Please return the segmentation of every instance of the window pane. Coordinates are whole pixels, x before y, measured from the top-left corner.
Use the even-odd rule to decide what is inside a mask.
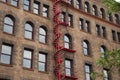
[[[46,31],[42,28],[39,28],[39,33],[43,35],[46,35]]]
[[[46,36],[39,35],[39,41],[43,43],[45,43],[46,42],[45,37]]]
[[[25,30],[32,31],[32,26],[30,24],[26,23],[25,26]]]
[[[23,67],[30,68],[31,68],[31,60],[23,59]]]
[[[25,31],[25,38],[32,39],[32,33],[27,31]]]
[[[85,71],[89,73],[90,73],[90,66],[86,65],[85,67]]]
[[[34,13],[37,14],[38,14],[38,10],[36,9],[34,9]]]
[[[36,2],[35,0],[34,5],[34,13],[38,14],[39,12],[39,2]]]
[[[2,53],[11,55],[12,47],[11,46],[3,45],[2,46]]]
[[[64,47],[66,48],[69,48],[69,43],[64,43]]]
[[[69,38],[67,38],[69,37],[65,35],[64,38],[65,43],[66,42],[70,42]]]
[[[24,58],[26,58],[31,59],[32,57],[32,51],[24,50],[24,55],[23,53]]]
[[[40,63],[39,61],[39,70],[41,71],[45,71],[45,63]]]
[[[13,34],[13,26],[8,25],[4,24],[4,32],[6,32],[10,34]]]
[[[67,60],[65,60],[65,67],[70,68],[71,68],[71,61]]]
[[[90,78],[90,74],[86,74],[86,80],[92,80]]]
[[[66,72],[66,76],[71,76],[71,70],[70,69],[66,69],[65,72]]]
[[[29,0],[24,0],[24,8],[25,10],[29,10],[29,6],[30,4]]]
[[[15,6],[17,6],[18,2],[18,0],[11,0],[11,4]]]
[[[84,54],[87,55],[88,55],[88,51],[85,47],[84,49]]]
[[[44,17],[48,17],[48,6],[44,5],[43,6],[43,15]]]
[[[44,54],[39,54],[39,61],[44,62],[46,62],[46,55]]]
[[[10,56],[2,54],[1,55],[1,59],[0,57],[1,61],[0,59],[1,63],[10,64]]]
[[[12,26],[13,24],[13,20],[9,17],[5,17],[4,19],[4,23]]]

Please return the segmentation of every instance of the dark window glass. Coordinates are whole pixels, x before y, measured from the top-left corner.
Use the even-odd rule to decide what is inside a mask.
[[[103,80],[109,80],[109,76],[108,71],[107,69],[103,69]]]
[[[83,19],[80,18],[79,21],[79,26],[80,30],[84,30],[83,23]]]
[[[85,2],[84,9],[85,7],[85,12],[89,12],[89,3],[87,2]]]
[[[108,14],[108,20],[112,22],[113,21],[112,14]]]
[[[118,42],[120,42],[120,32],[117,32]]]
[[[38,63],[38,67],[39,71],[46,71],[46,54],[40,52],[39,55]]]
[[[97,8],[94,4],[92,8],[92,13],[93,15],[97,15]]]
[[[72,61],[67,59],[65,61],[65,72],[66,76],[71,76],[72,74]]]
[[[33,11],[35,14],[39,14],[39,9],[40,3],[36,1],[34,1],[34,4],[33,9],[34,7]]]
[[[102,7],[100,10],[100,16],[101,18],[105,18],[105,11]]]
[[[11,4],[14,6],[18,6],[18,0],[11,0]]]
[[[65,22],[65,12],[62,12],[60,16],[60,20],[63,22]]]
[[[24,49],[23,56],[23,67],[28,68],[32,68],[32,50]]]
[[[13,34],[14,22],[12,18],[8,16],[7,15],[4,19],[4,30],[3,31],[10,34]]]
[[[85,23],[85,30],[86,32],[90,32],[90,23],[91,22],[87,21]]]
[[[41,27],[39,29],[39,41],[43,43],[46,43],[46,34],[47,34],[45,29]]]
[[[24,10],[30,10],[30,0],[24,0]]]
[[[11,45],[3,44],[2,45],[1,55],[0,58],[0,62],[6,64],[11,64],[11,60],[12,52],[12,46]]]
[[[112,37],[113,41],[116,41],[116,33],[113,29],[112,31]]]
[[[73,26],[73,16],[70,14],[68,14],[68,24],[69,26]]]
[[[106,28],[104,27],[102,27],[102,31],[101,29],[102,35],[105,39],[106,37]]]
[[[115,14],[115,21],[118,25],[120,22],[118,14]]]
[[[85,64],[85,80],[91,80],[91,75],[90,77],[91,73],[92,69],[91,70],[91,65],[87,64]]]
[[[72,47],[71,42],[70,36],[66,35],[64,35],[64,47],[70,49]]]
[[[105,57],[106,47],[104,46],[100,46],[101,57]]]
[[[28,39],[32,39],[33,37],[32,38],[33,32],[33,28],[31,24],[30,23],[26,23],[25,26],[25,32],[24,37]]]
[[[83,41],[83,52],[85,55],[89,55],[89,45],[88,41]]]
[[[102,35],[100,33],[100,25],[97,24],[96,27],[96,31],[98,36]]]
[[[76,8],[79,9],[80,9],[81,5],[81,0],[76,0]]]
[[[44,17],[48,17],[49,6],[47,5],[43,5],[43,10],[42,14]]]

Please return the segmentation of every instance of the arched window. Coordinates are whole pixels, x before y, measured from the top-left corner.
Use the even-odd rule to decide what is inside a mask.
[[[76,0],[76,8],[79,9],[81,8],[81,0]]]
[[[97,7],[94,5],[93,4],[92,10],[92,14],[97,16]]]
[[[30,22],[26,22],[25,25],[25,32],[24,37],[28,39],[33,39],[33,24]]]
[[[67,34],[65,34],[64,37],[64,47],[70,49],[72,48],[71,40],[71,36]]]
[[[105,18],[105,10],[102,8],[100,8],[100,16],[101,18]]]
[[[104,53],[106,52],[106,48],[103,44],[101,47],[100,45],[100,51],[102,55],[101,56],[101,57],[105,57],[105,54]]]
[[[45,27],[41,26],[39,29],[39,41],[43,43],[46,43],[47,38],[46,40],[47,36],[46,37],[47,33],[47,32]]]
[[[86,55],[90,55],[89,46],[89,42],[86,40],[84,40],[83,43],[83,53]]]
[[[112,14],[110,12],[108,15],[108,20],[112,22],[113,20]]]
[[[89,7],[89,3],[87,2],[85,2],[84,8],[85,6],[84,10],[85,8],[85,12],[90,12]]]
[[[118,25],[120,22],[118,14],[115,14],[115,21]]]
[[[13,34],[14,24],[14,18],[11,16],[6,16],[4,19],[4,26],[3,31],[10,34]]]

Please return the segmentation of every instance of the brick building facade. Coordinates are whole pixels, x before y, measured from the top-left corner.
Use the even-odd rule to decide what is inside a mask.
[[[55,79],[54,70],[55,65],[54,56],[54,51],[55,49],[53,44],[54,38],[53,28],[54,24],[53,18],[54,14],[53,9],[54,1],[52,0],[0,0],[0,56],[0,80],[54,80]],[[62,22],[66,22],[68,23],[68,27],[60,25],[59,30],[62,33],[60,39],[60,45],[65,47],[65,50],[60,51],[64,53],[62,58],[64,61],[62,65],[61,63],[61,72],[65,74],[66,76],[65,80],[74,80],[75,77],[79,80],[91,80],[90,78],[90,74],[92,71],[96,71],[100,73],[107,74],[108,69],[97,67],[95,61],[101,56],[99,52],[104,52],[108,50],[116,49],[120,47],[120,14],[116,13],[107,15],[107,9],[101,2],[101,0],[65,0],[68,2],[63,2],[59,4],[60,10],[62,11],[60,15],[60,19]],[[107,75],[102,78],[104,79],[98,78],[96,79],[98,80],[120,80],[119,74],[116,70],[115,72]],[[73,52],[69,51],[72,50]]]

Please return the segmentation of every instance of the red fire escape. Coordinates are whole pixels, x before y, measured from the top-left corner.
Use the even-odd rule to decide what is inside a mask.
[[[55,76],[55,80],[64,80],[66,78],[72,80],[77,80],[77,78],[71,76],[67,76],[63,73],[62,72],[62,68],[61,64],[63,64],[64,60],[62,60],[63,53],[60,52],[63,50],[64,50],[72,53],[76,51],[75,50],[67,49],[60,45],[59,40],[61,36],[61,34],[59,30],[59,26],[62,25],[66,27],[69,25],[65,22],[60,21],[59,18],[60,13],[61,13],[58,6],[59,3],[67,3],[63,0],[54,0],[53,10],[54,14],[54,19],[53,17],[54,22],[54,26],[53,30],[54,34],[54,39],[53,43],[55,48],[54,56],[55,64],[54,70]]]

